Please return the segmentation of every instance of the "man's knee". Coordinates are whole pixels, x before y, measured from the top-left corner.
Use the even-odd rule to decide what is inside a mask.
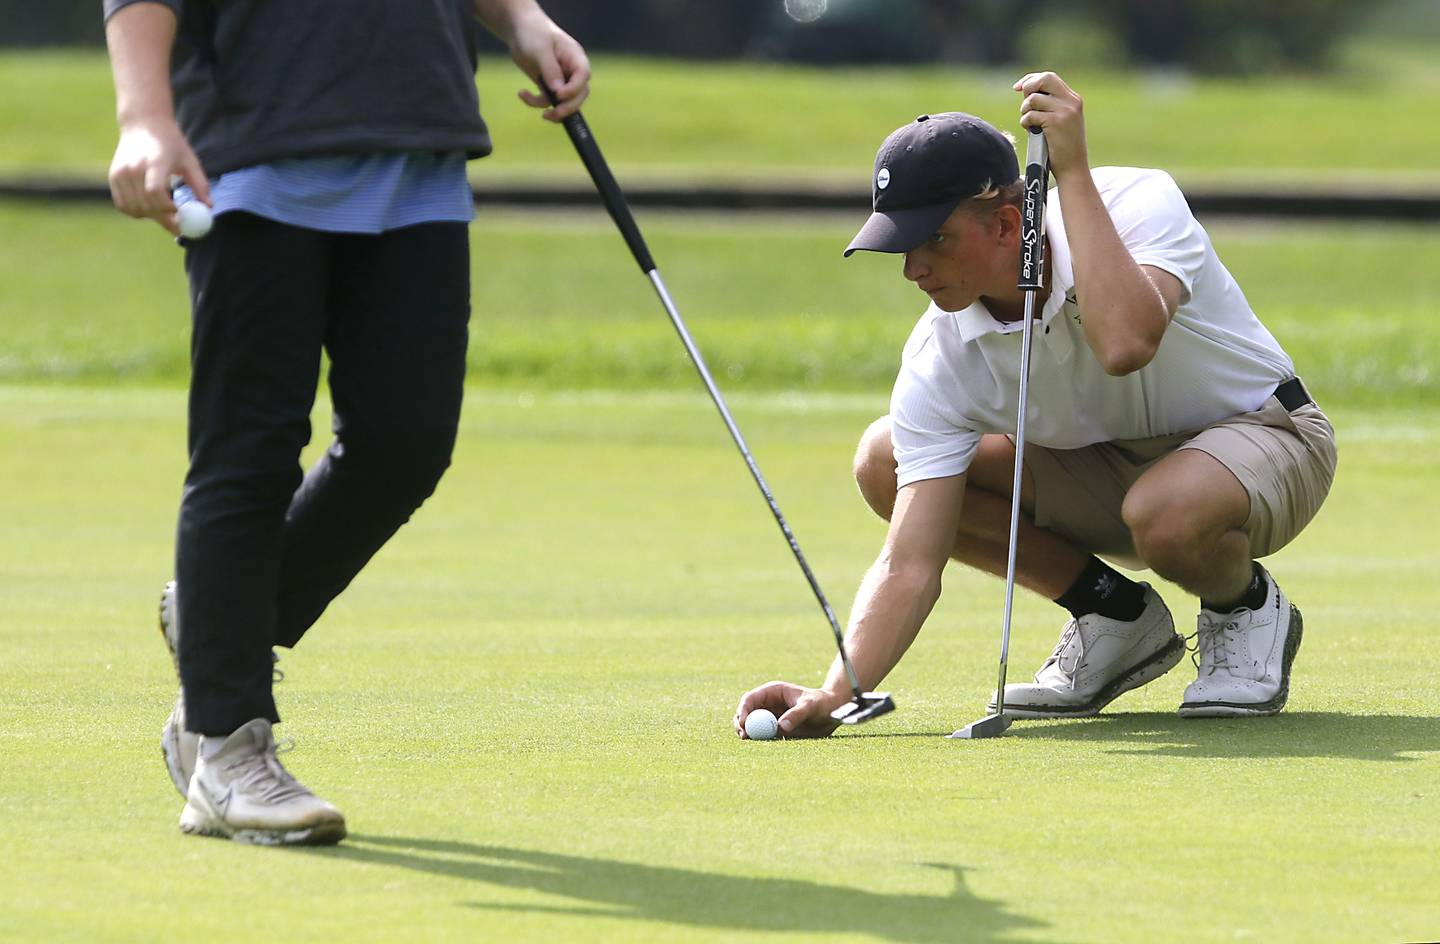
[[[1231,529],[1217,526],[1205,509],[1185,500],[1184,496],[1155,489],[1134,488],[1125,498],[1121,511],[1124,522],[1129,529],[1138,556],[1159,574],[1175,579],[1206,568],[1208,558],[1215,553],[1217,541]]]
[[[875,420],[862,435],[854,459],[853,472],[859,491],[871,509],[883,519],[889,520],[893,512],[897,488],[896,464],[894,459],[890,419],[888,415]]]
[[[1156,571],[1172,579],[1181,579],[1186,575],[1213,570],[1217,556],[1233,555],[1236,535],[1242,533],[1250,512],[1250,497],[1232,473],[1209,455],[1197,450],[1182,449],[1150,469],[1131,487],[1122,504],[1121,515],[1132,536],[1138,554]]]
[[[429,497],[450,464],[456,437],[456,427],[446,424],[416,424],[383,423],[371,425],[346,424],[330,451],[333,464],[351,477],[361,478],[408,497],[416,504]]]

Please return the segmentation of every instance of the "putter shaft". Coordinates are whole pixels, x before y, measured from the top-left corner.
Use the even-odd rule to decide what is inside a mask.
[[[1018,554],[1018,537],[1023,479],[1026,421],[1028,409],[1028,388],[1033,337],[1033,325],[1038,292],[1043,288],[1045,246],[1044,229],[1044,212],[1049,170],[1047,143],[1040,128],[1030,128],[1027,143],[1020,265],[1018,288],[1025,293],[1014,463],[1001,644],[994,712],[953,733],[952,738],[971,739],[998,736],[1009,726],[1010,720],[1004,713],[1004,698]]]
[[[836,711],[835,716],[846,723],[859,723],[894,709],[894,703],[886,693],[864,692],[844,645],[843,633],[834,612],[749,449],[661,277],[625,198],[581,113],[577,111],[562,120],[567,134],[595,184],[605,206],[627,244],[637,264],[651,282],[674,327],[784,536],[832,630],[844,671],[854,696],[854,701]],[[555,94],[543,81],[538,81],[553,104],[559,104]]]

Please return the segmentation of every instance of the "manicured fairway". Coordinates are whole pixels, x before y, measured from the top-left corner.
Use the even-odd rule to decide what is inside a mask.
[[[298,742],[287,763],[348,813],[354,838],[336,851],[271,851],[179,835],[179,803],[160,765],[157,739],[174,687],[152,620],[154,598],[169,569],[172,516],[182,465],[183,394],[173,389],[0,388],[0,940],[31,941],[1058,941],[1414,941],[1440,937],[1440,704],[1433,673],[1439,554],[1433,533],[1440,412],[1339,410],[1341,476],[1323,517],[1271,567],[1307,615],[1290,710],[1274,720],[1183,723],[1173,716],[1187,665],[1090,722],[1018,724],[1003,740],[965,744],[938,737],[980,712],[993,677],[1000,585],[956,569],[917,649],[889,682],[901,709],[891,717],[825,742],[740,743],[728,728],[736,696],[767,677],[816,680],[830,647],[823,621],[707,401],[689,394],[472,393],[456,466],[434,500],[283,663],[282,730]],[[858,429],[885,406],[883,396],[738,397],[734,408],[820,576],[843,610],[882,533],[855,496],[846,468]],[[1052,604],[1022,599],[1013,658],[1021,676],[1048,652],[1059,625]],[[1194,601],[1167,591],[1178,618],[1189,621]]]

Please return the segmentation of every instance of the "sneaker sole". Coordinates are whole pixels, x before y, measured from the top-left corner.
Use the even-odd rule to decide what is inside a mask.
[[[1277,714],[1286,706],[1292,664],[1300,646],[1303,634],[1303,618],[1297,606],[1291,604],[1285,645],[1282,657],[1282,674],[1280,687],[1275,697],[1262,703],[1248,703],[1213,701],[1183,703],[1177,711],[1181,718],[1269,716]]]
[[[1145,660],[1132,667],[1102,689],[1090,701],[1075,705],[1029,705],[1006,702],[1004,712],[1015,719],[1043,719],[1089,717],[1097,714],[1110,703],[1126,692],[1142,686],[1166,674],[1180,662],[1185,652],[1185,640],[1177,634],[1172,634],[1172,640]],[[993,713],[996,705],[992,701],[987,708]]]
[[[309,827],[294,829],[230,829],[220,818],[206,813],[188,801],[180,819],[180,829],[186,834],[206,837],[227,839],[246,844],[271,846],[316,845],[333,845],[344,839],[348,833],[343,820],[322,822]]]

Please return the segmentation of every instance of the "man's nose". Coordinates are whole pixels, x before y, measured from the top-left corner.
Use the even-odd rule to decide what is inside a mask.
[[[928,266],[921,261],[917,249],[905,253],[903,272],[906,279],[913,282],[917,281],[928,272]]]

